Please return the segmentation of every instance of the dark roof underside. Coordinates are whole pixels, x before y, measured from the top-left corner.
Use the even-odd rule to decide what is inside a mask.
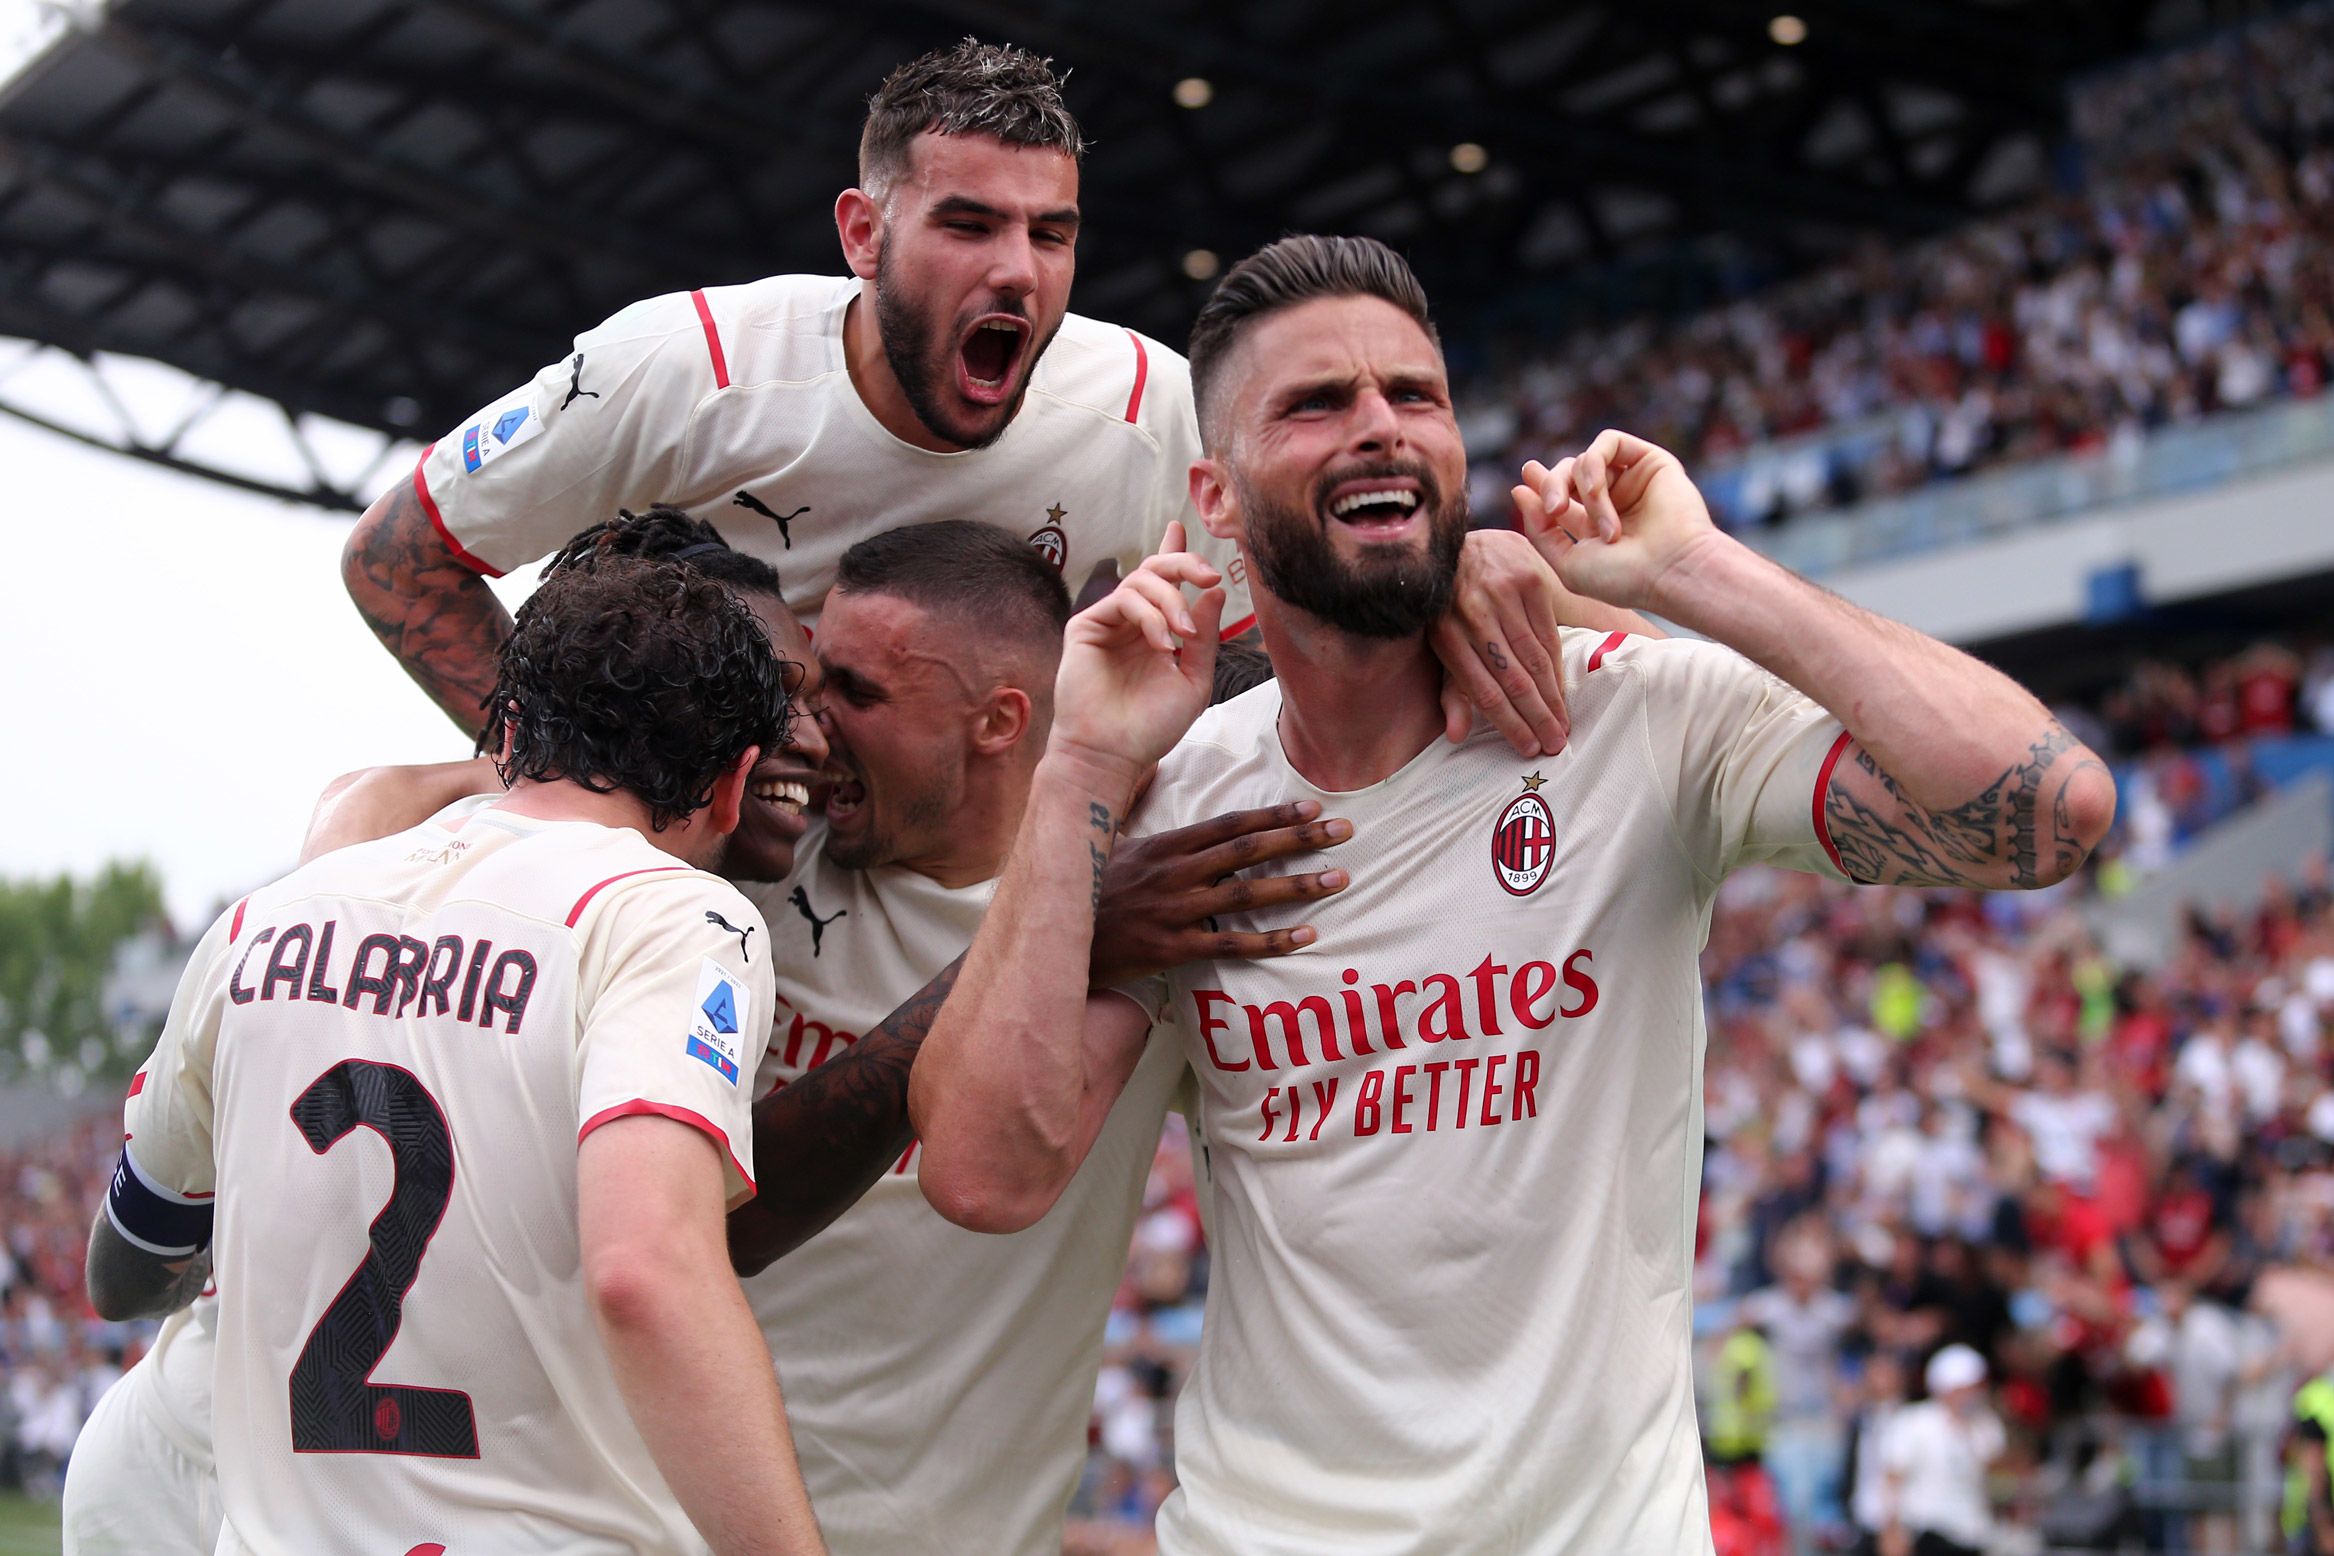
[[[1091,139],[1076,307],[1178,341],[1204,287],[1183,269],[1194,248],[1231,258],[1288,229],[1375,232],[1407,250],[1459,336],[1531,301],[1550,316],[1590,295],[1658,306],[1704,297],[1838,253],[1858,235],[1917,236],[2045,184],[2069,75],[2265,6],[2200,0],[1804,0],[1555,4],[1548,0],[763,0],[127,0],[0,95],[0,335],[159,360],[227,386],[386,433],[429,435],[553,358],[573,334],[638,296],[784,271],[837,269],[831,200],[851,180],[863,97],[894,63],[968,33],[1038,48],[1073,70],[1068,91]],[[1769,19],[1786,6],[1807,23],[1798,47],[1773,42]],[[1213,86],[1205,109],[1175,107],[1175,82],[1196,75]],[[1455,170],[1450,151],[1464,141],[1487,149],[1481,172]]]

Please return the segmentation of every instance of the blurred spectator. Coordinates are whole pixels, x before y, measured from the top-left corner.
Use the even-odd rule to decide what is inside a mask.
[[[152,1325],[113,1325],[94,1318],[83,1293],[83,1264],[90,1214],[100,1201],[119,1146],[119,1128],[110,1117],[97,1117],[16,1151],[0,1151],[0,1487],[55,1496],[75,1439],[103,1391],[141,1354]]]
[[[1925,1367],[1928,1400],[1897,1410],[1882,1445],[1884,1526],[1878,1545],[1882,1556],[1983,1556],[1991,1541],[1994,1520],[1986,1483],[1988,1469],[2006,1450],[2005,1432],[1985,1403],[1986,1363],[1974,1350],[1954,1344],[1939,1351]]]
[[[1704,478],[1726,523],[1755,526],[2057,452],[2124,458],[2152,428],[2323,391],[2334,368],[2334,103],[2325,86],[2334,56],[2334,10],[2317,5],[2078,84],[2072,94],[2071,178],[2062,190],[1913,248],[1870,246],[1835,268],[1683,322],[1589,329],[1474,386],[1470,422],[1499,438],[1504,468],[1554,448],[1579,447],[1602,426],[1626,426],[1674,450]]]

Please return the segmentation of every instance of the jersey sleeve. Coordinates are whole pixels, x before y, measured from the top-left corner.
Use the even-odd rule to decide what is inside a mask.
[[[755,909],[732,887],[695,871],[652,872],[615,893],[587,927],[583,959],[583,1011],[575,1075],[580,1140],[616,1118],[645,1114],[669,1118],[705,1132],[721,1150],[731,1206],[754,1193],[751,1141],[752,1082],[766,1051],[775,996],[766,929]]]
[[[1182,521],[1186,530],[1186,549],[1208,561],[1222,574],[1226,599],[1221,621],[1223,638],[1238,637],[1253,627],[1255,616],[1244,562],[1234,544],[1209,535],[1192,505],[1189,493],[1189,470],[1203,455],[1187,361],[1156,341],[1135,337],[1146,359],[1147,386],[1139,421],[1160,447],[1160,462],[1156,508],[1146,528],[1145,553],[1155,550],[1169,522]]]
[[[189,960],[153,1052],[132,1079],[124,1109],[124,1149],[107,1194],[105,1212],[114,1229],[134,1245],[160,1258],[182,1258],[209,1244],[216,1179],[213,1086],[216,1041],[228,974],[253,947],[253,937],[242,933],[242,903],[214,922]]]
[[[1847,879],[1825,827],[1821,793],[1849,738],[1842,725],[1818,704],[1730,649],[1707,641],[1630,639],[1618,653],[1646,682],[1645,716],[1656,764],[1666,787],[1680,839],[1700,872],[1713,881],[1740,866],[1760,862]]]
[[[576,338],[573,350],[541,370],[531,381],[496,399],[426,450],[412,477],[421,505],[457,557],[480,573],[495,577],[548,555],[585,527],[672,496],[682,473],[684,442],[695,405],[726,381],[726,367],[703,293],[678,293],[638,302]]]

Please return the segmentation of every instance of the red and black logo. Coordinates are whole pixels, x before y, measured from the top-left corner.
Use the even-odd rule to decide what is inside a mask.
[[[1046,510],[1047,524],[1034,531],[1028,538],[1028,543],[1060,572],[1066,568],[1067,552],[1067,536],[1060,523],[1066,516],[1066,511],[1057,501]]]
[[[1555,850],[1555,831],[1552,810],[1538,792],[1546,780],[1535,773],[1523,780],[1523,792],[1509,801],[1494,824],[1493,851],[1494,874],[1502,888],[1512,895],[1525,896],[1535,892],[1551,872]]]

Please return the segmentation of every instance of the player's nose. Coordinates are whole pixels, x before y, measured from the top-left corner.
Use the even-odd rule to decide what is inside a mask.
[[[1038,274],[1035,247],[1026,230],[1015,228],[1003,231],[992,246],[987,283],[1000,295],[1015,298],[1025,296],[1035,290]]]
[[[1359,451],[1383,452],[1394,449],[1402,442],[1402,422],[1388,398],[1377,388],[1367,388],[1353,400],[1350,430],[1351,443]]]

